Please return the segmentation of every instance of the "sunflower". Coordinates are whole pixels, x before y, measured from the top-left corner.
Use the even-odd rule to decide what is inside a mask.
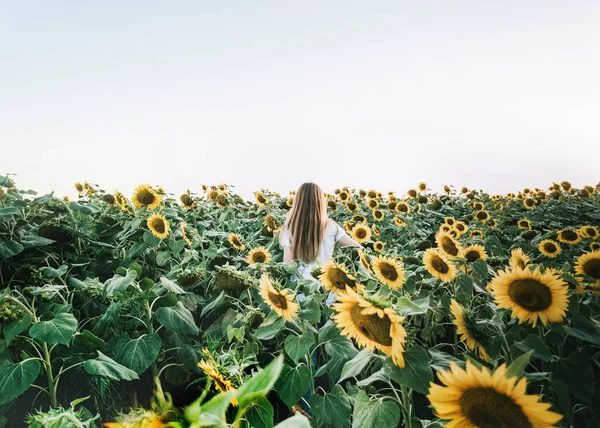
[[[374,209],[378,207],[379,206],[379,202],[375,199],[368,198],[366,202],[366,204],[370,209]]]
[[[475,230],[472,230],[469,236],[471,237],[469,238],[483,238],[483,236],[484,236],[482,231],[478,229],[473,229]]]
[[[405,221],[399,217],[395,216],[393,218],[394,224],[398,227],[406,227],[407,225]]]
[[[287,289],[279,290],[274,287],[273,282],[267,273],[263,273],[260,279],[260,284],[259,293],[266,304],[282,318],[288,321],[291,321],[298,317],[299,309],[299,305],[295,300],[295,295],[291,290]]]
[[[120,421],[116,422],[105,422],[103,426],[105,428],[167,428],[167,424],[161,416],[157,415],[150,411],[142,412],[133,411],[128,414],[119,417]]]
[[[236,249],[239,250],[243,250],[245,249],[245,245],[241,242],[241,238],[238,234],[231,232],[228,238],[228,242]]]
[[[344,224],[345,229],[347,233],[351,233],[352,229],[356,224],[354,221],[345,221]]]
[[[492,219],[488,221],[487,224],[490,228],[496,228],[498,223],[497,222],[495,219]]]
[[[511,251],[511,256],[509,260],[509,264],[511,268],[516,269],[525,269],[530,262],[530,258],[525,254],[521,248],[516,248]]]
[[[338,195],[339,200],[344,203],[348,201],[349,197],[349,196],[348,192],[344,191],[341,191]]]
[[[478,211],[475,215],[475,218],[479,221],[487,221],[489,218],[489,213],[485,210],[480,210],[482,211]]]
[[[252,193],[254,193],[256,204],[257,202],[258,206],[264,206],[268,201],[262,192],[256,191]]]
[[[85,191],[88,196],[91,195],[95,194],[96,192],[92,186],[86,181],[85,181],[83,186]]]
[[[341,334],[355,339],[359,346],[373,352],[376,348],[392,359],[393,363],[402,368],[405,364],[403,354],[407,334],[401,323],[405,319],[396,313],[388,302],[381,302],[369,297],[363,297],[349,288],[346,293],[339,296],[339,302],[331,306],[338,313],[332,317],[338,328],[342,329]]]
[[[355,201],[349,200],[351,201],[346,202],[346,208],[351,212],[356,211],[359,209],[358,205]]]
[[[418,190],[423,192],[427,190],[427,184],[424,182],[420,182],[417,187],[418,187]]]
[[[362,224],[358,224],[353,227],[351,231],[352,238],[357,242],[361,244],[368,241],[371,237],[371,230],[368,225]]]
[[[362,249],[358,248],[357,249],[359,256],[360,262],[363,268],[369,272],[372,273],[371,267],[370,264],[369,257]]]
[[[450,194],[452,191],[451,187],[447,185],[444,185],[444,191],[446,194]]]
[[[120,208],[124,211],[128,211],[127,202],[128,202],[124,195],[120,192],[117,190],[115,190],[115,201]]]
[[[452,228],[447,232],[452,238],[458,238],[460,235],[458,231],[456,229]]]
[[[579,230],[580,235],[586,238],[596,239],[599,236],[599,232],[597,228],[593,226],[582,226]]]
[[[459,242],[451,236],[449,232],[438,232],[435,238],[440,252],[447,256],[452,257],[462,257],[463,253],[463,249]]]
[[[450,370],[438,370],[437,375],[443,386],[431,382],[427,397],[434,409],[435,416],[441,419],[450,420],[446,427],[500,427],[515,428],[519,427],[544,428],[552,427],[562,419],[561,415],[548,410],[552,405],[540,401],[540,396],[526,394],[527,382],[525,377],[520,380],[516,377],[506,378],[506,365],[502,364],[492,374],[487,367],[478,368],[468,359],[466,365],[466,370],[461,369],[454,361],[449,363]]]
[[[373,217],[376,221],[382,221],[385,216],[384,212],[383,211],[379,209],[375,209],[372,213]]]
[[[372,227],[372,231],[374,236],[380,236],[381,234],[376,224],[373,224]]]
[[[353,214],[352,220],[355,224],[358,223],[365,223],[367,222],[367,218],[364,215],[358,214],[354,215]]]
[[[321,265],[321,273],[319,276],[319,281],[325,286],[326,290],[333,291],[337,291],[341,294],[346,293],[346,287],[356,291],[361,292],[364,290],[364,286],[357,282],[353,276],[349,274],[345,266],[338,264],[332,260],[330,260]]]
[[[595,281],[594,285],[600,285],[600,251],[596,250],[594,251],[588,252],[578,257],[574,268],[576,273],[580,275],[585,275],[594,279]]]
[[[380,257],[375,257],[370,261],[375,275],[379,280],[391,289],[401,289],[406,280],[406,272],[401,263],[389,257],[379,256]]]
[[[560,185],[564,190],[568,192],[568,191],[572,189],[572,185],[571,183],[567,181],[564,181],[560,183]]]
[[[407,191],[408,196],[411,198],[416,198],[418,195],[418,193],[416,189],[411,189]]]
[[[217,364],[211,359],[209,360],[202,360],[197,364],[200,369],[202,369],[205,374],[213,380],[218,390],[222,392],[236,391],[231,380],[226,376],[218,370]],[[239,405],[237,400],[234,396],[232,403],[235,406]]]
[[[84,188],[82,184],[80,182],[76,182],[74,185],[78,193],[81,194],[84,192]]]
[[[532,229],[531,222],[527,219],[522,219],[518,220],[518,227],[521,229],[530,230]]]
[[[337,203],[333,200],[328,200],[327,202],[327,206],[332,212],[336,212],[337,210]],[[288,203],[289,207],[290,206],[292,205]]]
[[[230,207],[230,205],[227,193],[223,192],[224,193],[219,193],[215,199],[215,203],[221,208],[226,208]]]
[[[390,200],[387,205],[388,210],[391,211],[395,211],[398,203],[394,200]]]
[[[449,226],[453,226],[455,224],[456,220],[452,217],[445,217],[444,219],[444,223]]]
[[[457,221],[454,226],[454,228],[459,234],[461,236],[468,230],[468,226],[462,221]]]
[[[480,335],[473,329],[469,327],[476,321],[471,319],[471,315],[469,311],[465,311],[461,305],[455,300],[451,298],[451,307],[450,305],[451,312],[454,317],[453,324],[455,324],[457,328],[457,333],[460,337],[460,340],[464,342],[469,350],[473,351],[477,350],[479,357],[486,362],[491,362],[491,358],[487,353],[484,345],[480,340],[475,339]]]
[[[116,201],[115,197],[111,194],[106,194],[102,195],[102,200],[106,203],[111,206],[114,206],[116,202]]]
[[[165,217],[161,214],[156,213],[147,218],[147,225],[152,234],[161,240],[166,238],[168,236],[170,228],[168,223]]]
[[[486,261],[488,257],[484,247],[477,244],[473,244],[464,249],[463,253],[463,257],[467,260],[468,263],[472,263],[479,259]]]
[[[373,245],[373,249],[377,252],[382,252],[384,248],[384,243],[381,241],[376,241]]]
[[[446,224],[442,224],[439,229],[439,232],[448,232],[453,229],[452,228],[452,227]]]
[[[197,206],[196,205],[191,195],[189,189],[188,191],[180,196],[180,200],[184,209],[192,209]]]
[[[406,214],[410,213],[411,209],[407,202],[398,202],[395,208],[395,211],[401,213]]]
[[[251,250],[248,255],[248,264],[264,263],[268,263],[271,259],[271,254],[266,248],[262,246]]]
[[[473,204],[473,208],[478,211],[480,211],[484,209],[484,205],[483,202],[474,202]]]
[[[560,322],[564,318],[568,305],[569,298],[567,294],[569,288],[566,282],[562,279],[549,272],[541,273],[539,267],[534,270],[516,268],[512,270],[499,271],[486,288],[494,297],[495,301],[499,308],[511,309],[511,317],[519,319],[520,322],[529,322],[534,328],[539,318],[545,326],[550,322]]]
[[[132,197],[132,201],[135,207],[145,207],[150,210],[156,208],[160,205],[162,198],[149,184],[145,184],[139,186],[135,189]]]
[[[468,188],[463,186],[461,189],[461,194],[465,194],[469,192],[469,189]]]
[[[277,223],[277,220],[271,215],[267,215],[264,219],[263,223],[266,228],[268,232],[274,232],[276,233],[280,231],[280,227]]]
[[[592,242],[590,245],[590,249],[593,251],[600,250],[600,242]]]
[[[562,251],[558,243],[553,240],[547,239],[540,242],[538,249],[544,256],[552,258],[557,257]]]
[[[180,227],[182,235],[182,237],[187,244],[191,247],[193,246],[193,242],[192,241],[188,236],[186,232],[187,222],[183,221],[182,223],[181,221]]]
[[[215,201],[219,193],[216,189],[211,189],[207,194],[207,198],[212,201]]]
[[[447,257],[434,248],[428,248],[423,255],[423,262],[426,269],[431,275],[445,283],[451,282],[456,276],[457,271],[455,266],[450,261]]]
[[[574,229],[564,229],[557,232],[558,236],[558,240],[563,243],[573,245],[580,242],[582,238],[578,231]]]
[[[530,209],[534,208],[536,204],[536,201],[533,199],[528,197],[523,199],[523,206],[524,204],[525,208]]]

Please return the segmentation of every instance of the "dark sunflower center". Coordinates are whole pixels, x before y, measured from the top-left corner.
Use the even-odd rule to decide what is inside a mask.
[[[253,261],[256,263],[261,263],[265,262],[266,258],[266,254],[262,252],[258,252],[253,255]]]
[[[453,256],[457,256],[459,252],[458,248],[452,240],[447,238],[444,238],[442,242],[442,248],[443,248],[445,252]]]
[[[260,203],[265,203],[266,201],[266,199],[261,195],[259,195],[258,198],[257,198]]]
[[[525,203],[526,203],[527,206],[532,206],[534,205],[534,201],[531,199],[526,199]]]
[[[225,392],[228,390],[228,386],[220,376],[216,375],[211,375],[211,377],[216,384],[220,391]]]
[[[562,238],[568,241],[573,241],[577,240],[578,236],[577,233],[571,230],[566,230],[561,232],[561,236],[564,237]]]
[[[479,220],[484,220],[488,218],[488,214],[486,213],[487,212],[481,211],[477,213],[476,216]]]
[[[165,224],[162,219],[154,219],[151,223],[152,228],[159,233],[164,233],[165,231]]]
[[[596,279],[600,278],[600,259],[590,259],[583,265],[583,269],[586,275]]]
[[[526,221],[521,221],[520,224],[521,227],[528,227],[528,222]]]
[[[478,251],[474,250],[469,250],[465,255],[465,257],[469,263],[475,262],[475,261],[481,257],[480,253]]]
[[[510,284],[508,288],[509,295],[512,301],[531,312],[542,311],[551,306],[552,302],[552,295],[550,289],[545,285],[534,279],[517,279]]]
[[[366,236],[366,230],[364,229],[358,229],[356,233],[356,236],[360,239],[364,239]]]
[[[524,260],[520,258],[516,258],[516,263],[519,268],[524,269],[525,269],[526,265]]]
[[[440,258],[436,256],[431,260],[431,264],[436,271],[441,273],[444,274],[448,272],[449,270],[449,266]]]
[[[284,310],[288,308],[288,302],[285,296],[282,296],[281,294],[268,291],[268,295],[269,299],[273,305],[280,309]]]
[[[464,231],[465,227],[465,226],[461,224],[458,224],[454,227],[457,227],[455,228],[461,232]]]
[[[381,218],[383,213],[378,211],[376,212],[375,213],[375,217],[377,218]]]
[[[328,274],[328,278],[335,288],[344,290],[347,285],[354,289],[355,287],[355,282],[350,279],[343,270],[337,268],[333,268]]]
[[[355,304],[350,311],[350,315],[354,325],[359,331],[369,339],[384,346],[391,346],[392,342],[390,335],[391,322],[386,314],[382,319],[377,314],[366,315],[362,315],[361,312],[364,308],[357,304]]]
[[[527,428],[533,426],[519,404],[515,402],[512,398],[490,387],[475,387],[467,390],[463,392],[459,400],[462,413],[466,416],[473,425],[482,428]]]
[[[397,271],[395,267],[387,263],[381,263],[380,266],[380,271],[383,277],[391,281],[395,281],[398,277],[399,276]]]
[[[596,237],[597,235],[597,233],[595,229],[589,228],[585,230],[587,231],[586,232],[589,237]]]
[[[405,204],[401,204],[397,206],[398,210],[402,212],[407,212],[408,210],[408,206]]]
[[[552,253],[556,252],[557,249],[556,246],[552,243],[549,242],[544,244],[544,250],[548,253]]]
[[[233,245],[237,246],[241,246],[241,244],[238,238],[237,237],[233,237],[232,239]]]
[[[154,194],[150,191],[146,189],[143,189],[145,190],[141,190],[137,195],[137,198],[140,203],[144,205],[148,205],[152,204],[155,200],[155,198]]]

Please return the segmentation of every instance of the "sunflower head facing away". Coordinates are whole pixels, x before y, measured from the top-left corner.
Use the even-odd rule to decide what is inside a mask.
[[[437,249],[429,248],[423,253],[423,262],[426,269],[431,275],[445,283],[450,282],[455,279],[457,271],[453,263],[444,255],[440,253]]]
[[[263,273],[260,279],[260,286],[259,293],[266,304],[282,318],[288,321],[291,321],[298,317],[299,309],[299,305],[295,300],[295,295],[291,290],[287,289],[280,290],[279,287],[275,288],[274,283],[267,273]]]
[[[530,258],[525,254],[521,248],[516,248],[511,251],[511,256],[509,260],[509,264],[511,268],[516,269],[525,269],[530,262]]]
[[[596,250],[594,251],[588,252],[578,257],[575,266],[575,272],[579,275],[584,275],[592,279],[591,285],[600,285],[600,250]]]
[[[231,232],[228,238],[228,241],[235,249],[240,250],[244,250],[245,246],[242,242],[241,238],[238,234]]]
[[[162,214],[155,213],[148,217],[147,222],[147,226],[153,235],[160,239],[164,239],[168,236],[170,228],[169,224],[166,219]]]
[[[566,228],[568,229],[563,229],[558,232],[557,235],[559,241],[567,244],[572,245],[576,244],[580,242],[582,238],[578,231],[574,229],[570,229]]]
[[[331,306],[337,313],[332,317],[338,328],[342,329],[341,334],[356,340],[359,346],[373,352],[376,348],[389,357],[398,366],[403,368],[405,364],[403,355],[406,336],[406,332],[401,323],[405,319],[396,313],[388,302],[381,302],[372,298],[364,297],[348,288],[346,295],[341,293],[338,298],[339,302]]]
[[[483,360],[489,363],[491,360],[485,349],[485,344],[488,340],[488,336],[479,332],[475,327],[476,323],[476,319],[470,311],[465,309],[455,300],[451,298],[451,312],[454,318],[452,322],[456,325],[457,330],[460,340],[464,342],[469,350],[478,352],[479,357]]]
[[[547,239],[541,241],[538,247],[539,251],[545,256],[551,258],[557,257],[562,251],[558,243],[553,240]]]
[[[210,377],[215,384],[216,388],[221,392],[237,391],[233,383],[235,379],[234,377],[228,375],[227,370],[224,368],[219,366],[214,359],[210,358],[207,360],[200,360],[197,365],[204,372],[207,377]],[[238,405],[237,399],[233,397],[232,403],[235,407]]]
[[[356,224],[352,229],[351,233],[352,237],[356,242],[361,243],[367,242],[371,237],[372,232],[369,226],[365,224]]]
[[[328,291],[336,291],[342,294],[346,292],[346,287],[356,291],[362,292],[364,286],[357,282],[353,276],[349,274],[345,266],[338,264],[334,260],[329,260],[322,265],[321,266],[321,272],[318,278]]]
[[[452,427],[519,428],[523,427],[540,428],[554,427],[556,423],[562,419],[561,415],[548,410],[552,405],[540,401],[540,396],[526,394],[527,385],[525,377],[519,380],[515,377],[507,378],[505,364],[500,365],[492,374],[486,367],[478,368],[467,359],[466,370],[461,369],[456,363],[450,362],[448,371],[442,369],[436,373],[443,386],[430,382],[428,398],[438,418],[452,421],[445,426]]]
[[[132,201],[135,207],[139,208],[144,207],[151,210],[156,208],[160,205],[162,198],[150,185],[146,184],[138,186],[135,190],[132,197]]]
[[[462,247],[457,240],[452,237],[449,230],[449,232],[438,232],[436,235],[436,240],[439,250],[445,255],[449,257],[462,257],[464,251]]]
[[[271,254],[266,248],[261,246],[253,249],[249,252],[248,257],[248,263],[252,265],[252,264],[263,263],[268,263],[271,259]]]
[[[378,256],[380,257],[375,257],[371,260],[372,270],[375,275],[380,281],[391,289],[401,289],[406,280],[406,272],[401,262],[390,257]]]
[[[543,325],[556,322],[561,322],[565,315],[568,305],[568,285],[564,280],[550,272],[541,273],[539,268],[534,270],[518,269],[499,271],[486,288],[493,295],[498,308],[511,309],[511,317],[519,319],[520,323],[529,322],[534,328],[539,319]]]

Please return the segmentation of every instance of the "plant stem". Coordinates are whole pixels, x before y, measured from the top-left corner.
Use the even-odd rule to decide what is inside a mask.
[[[57,390],[58,382],[55,381],[52,371],[52,367],[49,353],[47,344],[43,342],[43,349],[42,347],[44,357],[45,365],[46,372],[48,381],[48,388],[50,403],[50,407],[54,408],[58,407],[58,403],[56,394]]]

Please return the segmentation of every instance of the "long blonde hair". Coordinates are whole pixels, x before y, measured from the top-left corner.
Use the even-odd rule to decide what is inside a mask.
[[[292,247],[294,258],[309,263],[317,258],[324,233],[328,223],[327,205],[322,190],[317,184],[310,182],[305,182],[299,188],[294,196],[293,205],[282,228],[282,232],[285,230],[292,235]],[[282,242],[281,233],[280,235],[280,242]]]

